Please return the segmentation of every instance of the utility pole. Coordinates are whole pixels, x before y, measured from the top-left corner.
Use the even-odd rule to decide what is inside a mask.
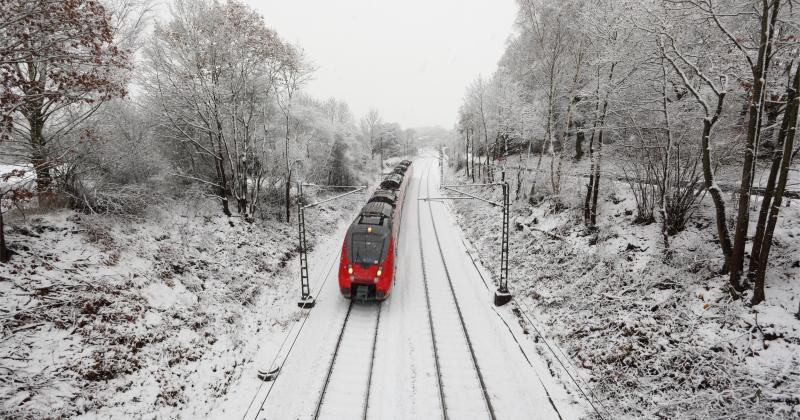
[[[315,303],[315,299],[311,294],[309,279],[309,269],[307,251],[306,229],[305,222],[305,210],[356,193],[366,190],[368,186],[322,186],[313,184],[301,183],[299,180],[297,184],[298,192],[297,202],[298,210],[298,230],[300,269],[301,291],[301,297],[298,303],[299,308],[309,309],[314,307]],[[303,193],[303,186],[309,187],[326,188],[352,188],[353,190],[333,197],[310,204],[304,206]]]
[[[511,300],[512,296],[507,286],[508,280],[509,253],[510,215],[510,188],[508,183],[505,179],[505,169],[501,174],[501,180],[503,192],[503,214],[502,229],[501,252],[501,263],[499,287],[495,294],[494,302],[496,306],[501,306],[507,303]]]
[[[495,182],[480,184],[452,184],[450,185],[442,183],[441,188],[460,195],[456,197],[440,197],[428,198],[441,200],[446,199],[473,199],[484,202],[493,206],[502,208],[502,227],[500,261],[500,278],[498,283],[498,287],[494,295],[494,305],[501,306],[509,302],[513,297],[508,288],[509,255],[510,217],[510,188],[508,183],[505,179],[505,171],[501,172],[501,182]],[[477,187],[496,187],[498,186],[502,187],[503,199],[502,203],[495,202],[463,191],[456,188]]]

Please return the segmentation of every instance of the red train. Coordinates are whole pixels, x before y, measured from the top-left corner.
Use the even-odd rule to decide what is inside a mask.
[[[339,286],[344,298],[362,300],[383,300],[388,297],[394,281],[396,249],[405,191],[412,172],[411,161],[404,160],[394,168],[393,172],[385,178],[351,225],[346,234],[342,248],[339,275]]]

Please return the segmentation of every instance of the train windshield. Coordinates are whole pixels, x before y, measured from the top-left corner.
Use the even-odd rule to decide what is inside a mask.
[[[370,265],[379,264],[384,257],[388,247],[388,235],[372,233],[365,233],[353,232],[351,238],[351,243],[349,249],[349,257],[352,262],[363,266]]]

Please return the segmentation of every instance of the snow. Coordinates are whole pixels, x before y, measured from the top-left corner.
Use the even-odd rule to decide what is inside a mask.
[[[211,412],[223,405],[231,387],[240,381],[254,379],[261,352],[273,350],[301,314],[295,303],[299,293],[295,263],[296,227],[272,220],[250,224],[235,219],[232,228],[214,201],[201,198],[170,202],[138,221],[77,214],[70,211],[28,212],[24,218],[14,212],[6,213],[8,244],[14,254],[10,264],[0,265],[0,314],[4,331],[0,351],[4,361],[0,374],[0,416],[11,418],[72,417],[76,418],[185,417],[217,417]],[[308,216],[310,245],[336,235],[337,228],[347,224],[358,200],[345,200],[337,207],[323,206]]]
[[[553,349],[539,341],[535,346],[552,365],[563,363],[574,378],[596,397],[595,404],[605,418],[797,418],[800,389],[800,320],[798,316],[800,289],[800,245],[800,208],[796,200],[782,210],[767,279],[767,302],[750,309],[743,301],[732,300],[727,291],[727,276],[719,275],[720,253],[715,238],[713,206],[707,196],[686,230],[671,238],[671,259],[666,259],[658,225],[634,225],[635,203],[625,183],[603,178],[597,230],[588,230],[582,224],[583,164],[566,163],[562,196],[570,208],[554,214],[546,203],[532,207],[520,201],[513,205],[509,285],[523,315],[529,317]],[[451,203],[466,234],[493,275],[486,278],[497,278],[500,232],[498,210],[461,200]],[[482,189],[483,197],[498,199],[498,193]],[[613,157],[608,163],[610,176],[614,174]],[[555,372],[564,381],[573,382],[562,373]],[[463,178],[450,172],[450,180]],[[511,170],[512,189],[516,174]]]
[[[10,189],[24,186],[30,184],[35,178],[35,174],[32,170],[32,165],[0,164],[0,193],[3,193]],[[10,176],[13,171],[22,171],[23,175],[21,176]]]

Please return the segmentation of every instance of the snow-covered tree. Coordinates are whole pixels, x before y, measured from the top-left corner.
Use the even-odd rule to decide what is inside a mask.
[[[126,94],[125,70],[129,67],[128,53],[117,45],[111,15],[100,0],[59,1],[47,0],[39,1],[11,0],[3,3],[3,12],[0,18],[0,99],[1,140],[16,142],[16,150],[28,160],[36,172],[38,191],[50,189],[54,167],[69,157],[76,143],[63,141],[106,101]]]

